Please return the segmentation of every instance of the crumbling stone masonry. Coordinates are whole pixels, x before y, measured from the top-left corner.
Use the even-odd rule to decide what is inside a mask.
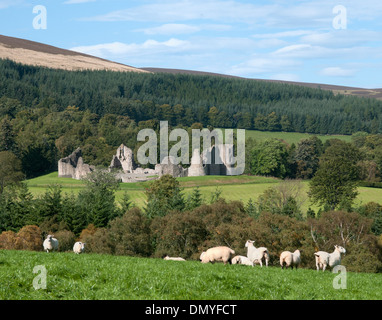
[[[76,179],[78,180],[85,176],[89,173],[93,171],[95,167],[84,163],[82,156],[82,152],[80,148],[77,148],[74,152],[67,157],[63,158],[58,161],[58,177],[66,177]]]

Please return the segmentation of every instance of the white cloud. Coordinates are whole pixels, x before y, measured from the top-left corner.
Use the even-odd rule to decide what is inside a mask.
[[[265,55],[261,56],[257,56],[250,59],[244,62],[232,67],[231,70],[232,74],[246,76],[255,74],[272,73],[288,70],[294,69],[297,67],[301,66],[302,63],[296,60],[286,59],[281,58],[279,59]]]
[[[68,0],[62,3],[65,4],[78,4],[83,3],[94,2],[97,0]]]
[[[156,34],[163,35],[186,34],[189,34],[197,32],[201,30],[201,28],[199,27],[183,24],[165,24],[160,26],[151,28],[142,29],[136,30],[139,31],[143,31],[145,34],[150,35],[158,35]]]
[[[277,73],[279,74],[274,74],[269,77],[270,79],[274,80],[278,80],[289,81],[296,82],[300,81],[300,77],[296,74],[290,73]]]
[[[353,69],[346,69],[339,67],[329,67],[322,69],[320,72],[320,74],[324,76],[335,77],[350,77],[354,75],[356,71]]]
[[[21,0],[0,0],[0,9],[4,9],[8,8],[12,6],[16,6],[17,5],[22,4],[25,2]]]
[[[314,33],[314,31],[310,30],[289,30],[291,31],[286,31],[271,33],[259,34],[255,34],[251,36],[254,38],[264,38],[268,39],[279,38],[296,37],[300,36],[307,35]]]
[[[207,31],[224,32],[232,30],[232,26],[224,24],[204,24],[194,25],[174,23],[168,23],[156,27],[141,29],[137,29],[136,31],[144,33],[148,35],[164,35],[187,34],[191,34],[196,33],[202,31]]]
[[[234,28],[230,25],[224,24],[204,24],[200,25],[201,29],[204,30],[211,31],[224,32],[232,30]]]
[[[119,42],[107,43],[88,46],[82,46],[71,48],[70,50],[105,58],[117,57],[121,57],[131,55],[140,55],[149,54],[149,55],[161,53],[177,52],[185,50],[189,46],[189,42],[173,38],[163,42],[161,42],[154,40],[148,40],[143,43],[139,44],[134,43],[130,44],[127,44]]]
[[[380,47],[355,46],[353,47],[340,47],[320,46],[308,44],[295,44],[286,46],[279,49],[269,54],[278,58],[301,59],[307,59],[311,60],[316,59],[338,59],[357,60],[357,59],[364,60],[366,56],[369,59],[380,59],[382,56],[382,52]]]
[[[308,56],[312,56],[315,53],[317,53],[317,48],[309,44],[292,44],[294,45],[289,45],[281,48],[272,53],[274,54],[273,55],[286,57],[293,58],[303,58]]]
[[[94,17],[86,18],[86,20],[99,21],[132,21],[155,22],[174,22],[194,20],[215,20],[227,22],[248,22],[253,23],[259,20],[277,10],[275,5],[254,5],[235,1],[201,0],[169,0],[158,3],[152,3],[126,9],[114,11]]]
[[[313,45],[325,46],[330,47],[348,47],[357,46],[368,43],[373,42],[382,42],[382,32],[373,31],[367,30],[334,30],[329,32],[323,32],[321,33],[317,32],[302,36],[300,40],[305,43],[309,43]]]

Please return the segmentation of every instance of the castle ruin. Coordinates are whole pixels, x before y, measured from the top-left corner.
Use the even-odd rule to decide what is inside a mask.
[[[191,163],[188,168],[184,168],[180,165],[175,163],[175,159],[170,156],[163,159],[162,163],[155,165],[155,169],[146,168],[142,168],[137,165],[134,160],[134,152],[123,144],[121,144],[118,148],[110,163],[109,170],[117,170],[116,177],[123,182],[134,182],[151,180],[168,173],[174,177],[200,176],[209,175],[232,175],[233,165],[228,163],[227,159],[232,159],[234,152],[233,145],[225,144],[216,145],[206,150],[201,154],[199,149],[195,149],[192,154]],[[71,155],[58,161],[58,177],[67,177],[79,180],[95,169],[95,167],[84,163],[81,149],[77,148]]]

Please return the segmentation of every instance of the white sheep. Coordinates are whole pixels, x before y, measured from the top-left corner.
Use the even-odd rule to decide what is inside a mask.
[[[254,241],[248,240],[247,241],[244,247],[247,247],[247,256],[255,265],[255,263],[259,263],[262,268],[262,260],[264,257],[266,265],[268,268],[269,257],[269,253],[267,249],[268,248],[262,247],[256,248],[254,245]]]
[[[341,264],[341,254],[346,252],[345,248],[341,247],[342,246],[335,245],[334,248],[335,248],[333,252],[329,253],[324,251],[319,251],[314,253],[316,262],[316,267],[318,272],[321,267],[324,272],[327,266],[328,266],[332,268],[337,265]]]
[[[187,261],[183,258],[179,257],[169,257],[168,255],[163,258],[165,260],[182,261]]]
[[[55,237],[54,239],[53,235],[48,235],[46,239],[44,240],[43,244],[44,252],[45,250],[48,254],[50,251],[54,251],[58,249],[59,242]]]
[[[221,261],[225,264],[228,263],[226,262],[231,263],[232,257],[234,253],[235,255],[235,251],[225,246],[217,246],[219,247],[215,247],[211,248],[204,252],[200,255],[200,259],[202,263],[209,263],[209,262],[213,263],[217,261]]]
[[[74,253],[79,254],[83,253],[85,249],[85,243],[81,242],[76,242],[73,247],[73,251]]]
[[[236,255],[232,260],[232,264],[239,264],[251,266],[253,267],[254,265],[252,261],[247,257],[239,255]]]
[[[300,250],[295,250],[293,253],[289,251],[285,251],[281,253],[280,258],[280,264],[282,268],[286,267],[286,268],[290,267],[293,269],[294,266],[297,269],[299,265],[301,262],[301,257]]]

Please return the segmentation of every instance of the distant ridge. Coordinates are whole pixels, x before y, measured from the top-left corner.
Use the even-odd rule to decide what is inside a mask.
[[[229,78],[245,79],[261,81],[280,83],[302,86],[312,88],[320,88],[320,89],[333,91],[335,93],[345,94],[380,99],[378,100],[382,100],[382,88],[378,89],[366,89],[362,88],[345,86],[314,83],[298,82],[279,80],[272,80],[262,79],[246,78],[235,76],[223,74],[200,71],[197,71],[178,69],[161,68],[147,67],[140,68],[140,69],[155,73],[187,74],[193,75],[212,76],[217,76]]]
[[[28,40],[0,35],[0,58],[5,59],[9,59],[19,63],[30,65],[40,66],[57,69],[74,70],[100,70],[121,71],[144,72],[148,72],[143,70],[89,55],[44,44]]]

